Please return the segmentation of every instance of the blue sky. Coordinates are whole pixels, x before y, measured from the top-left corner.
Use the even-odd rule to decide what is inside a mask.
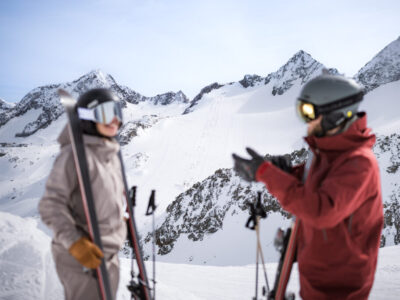
[[[30,90],[41,85],[71,81],[94,69],[100,69],[112,75],[117,81],[149,97],[163,92],[183,90],[191,99],[207,84],[217,81],[221,83],[240,80],[245,74],[256,74],[264,76],[276,70],[301,48],[328,67],[335,67],[351,77],[380,50],[400,35],[400,1],[349,1],[269,1],[265,0],[229,1],[128,0],[36,1],[0,1],[0,98],[12,102],[18,101]]]

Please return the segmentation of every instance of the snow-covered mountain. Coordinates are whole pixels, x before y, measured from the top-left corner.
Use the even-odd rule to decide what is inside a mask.
[[[180,243],[182,239],[187,239],[198,244],[212,234],[224,229],[227,219],[239,217],[244,220],[249,216],[249,207],[257,198],[258,192],[262,191],[262,202],[269,219],[281,220],[281,224],[287,224],[290,219],[289,214],[281,208],[278,201],[257,183],[250,184],[241,180],[232,169],[219,169],[214,174],[195,184],[189,189],[177,197],[166,209],[167,215],[164,221],[156,230],[156,242],[159,248],[158,254],[167,255],[173,251],[176,243]],[[215,264],[225,264],[224,258],[220,257],[218,261],[212,258],[216,255],[216,247],[199,246],[201,250],[196,249],[196,254],[190,252],[184,253],[172,254],[182,260],[186,256],[187,261],[199,264],[206,262],[211,262]],[[304,148],[299,151],[294,151],[288,156],[294,165],[304,162],[308,153]],[[268,249],[266,258],[269,262],[277,259],[277,254],[268,242]],[[242,256],[248,256],[254,250],[250,245],[241,249]],[[245,223],[239,222],[231,226],[237,226],[236,232],[243,230]],[[144,240],[146,244],[152,240],[150,232]],[[227,243],[220,252],[226,252]],[[270,230],[267,237],[273,238]]]
[[[296,82],[300,81],[302,85],[318,75],[322,74],[322,69],[325,69],[326,67],[314,59],[307,53],[301,50],[294,55],[288,62],[277,71],[268,75],[265,79],[264,84],[272,84],[272,95],[282,95],[292,87]],[[331,74],[338,74],[338,71],[335,69],[330,69],[327,71]]]
[[[26,137],[31,135],[40,129],[45,128],[60,117],[64,111],[56,91],[61,88],[66,90],[76,97],[88,90],[94,88],[110,88],[123,102],[124,107],[126,107],[126,102],[133,104],[137,104],[141,102],[149,102],[154,104],[167,105],[176,102],[181,103],[185,103],[189,102],[188,98],[180,91],[176,93],[170,92],[152,97],[146,97],[124,86],[118,85],[111,75],[105,74],[99,70],[89,72],[89,73],[72,82],[60,84],[56,84],[48,85],[36,88],[31,91],[19,102],[13,107],[0,113],[0,127],[4,126],[11,120],[15,120],[15,118],[20,118],[29,114],[30,118],[26,118],[25,122],[27,122],[20,132],[15,133],[15,137]],[[0,101],[0,110],[2,103]]]
[[[382,85],[392,82],[400,80],[400,36],[398,39],[392,42],[381,51],[370,61],[362,68],[358,72],[355,76],[355,79],[362,84],[363,84],[368,92]]]
[[[286,64],[285,64],[275,72],[268,74],[265,78],[258,75],[245,75],[243,79],[238,82],[245,88],[263,85],[268,85],[271,89],[271,93],[273,96],[278,95],[282,95],[296,84],[300,83],[302,85],[311,79],[321,74],[323,69],[327,69],[327,70],[329,74],[338,74],[337,70],[333,68],[328,69],[324,65],[312,58],[310,54],[302,50],[300,50],[292,56]],[[204,95],[209,93],[224,86],[228,86],[235,83],[230,83],[223,85],[218,83],[214,83],[203,88],[197,96],[191,101],[191,105],[184,113],[188,113],[194,109],[193,107],[202,99]]]
[[[143,216],[151,190],[156,189],[158,208],[156,212],[157,222],[157,243],[160,260],[168,262],[183,262],[195,264],[230,265],[241,265],[253,262],[255,238],[254,233],[243,228],[248,216],[247,203],[253,201],[257,191],[264,190],[264,203],[270,207],[269,217],[262,222],[263,245],[268,261],[275,260],[277,255],[272,246],[273,237],[277,228],[290,222],[261,185],[247,185],[232,173],[232,152],[244,155],[244,148],[249,145],[261,153],[273,155],[287,153],[294,157],[305,146],[302,138],[306,127],[295,116],[294,102],[303,84],[320,73],[325,66],[303,51],[299,51],[275,72],[270,72],[267,76],[247,75],[240,81],[225,84],[215,83],[206,87],[190,102],[181,92],[145,97],[127,88],[117,85],[111,76],[98,71],[92,72],[70,83],[39,88],[32,91],[13,107],[0,112],[0,155],[0,210],[23,216],[37,216],[37,203],[43,192],[44,184],[58,150],[56,139],[66,121],[54,92],[61,86],[76,95],[92,87],[109,87],[125,100],[124,114],[125,122],[121,132],[124,155],[129,182],[138,186],[138,197],[136,215],[143,236],[145,252],[150,250],[149,220]],[[397,157],[399,144],[397,135],[400,129],[399,104],[400,80],[393,80],[369,90],[362,104],[362,109],[367,111],[369,123],[379,138],[374,150],[380,162],[386,215],[384,245],[399,244],[398,187],[400,183]],[[380,73],[392,73],[390,65],[381,64],[381,69],[375,69]],[[335,69],[327,69],[334,74],[339,72]],[[400,59],[395,55],[393,59],[398,63]]]
[[[224,264],[228,263],[223,255],[226,250],[225,246],[220,254],[216,247],[210,247],[218,231],[224,233],[226,224],[230,225],[230,231],[237,232],[243,230],[245,217],[249,215],[249,205],[255,202],[258,192],[262,190],[262,202],[267,214],[267,218],[278,220],[280,224],[287,224],[289,220],[289,214],[281,208],[278,202],[268,191],[258,184],[249,184],[241,180],[232,169],[219,169],[214,174],[195,184],[191,188],[179,195],[166,209],[167,215],[163,223],[156,229],[156,242],[158,246],[158,254],[163,255],[171,254],[170,261],[182,261],[185,257],[187,263],[191,262],[199,264],[206,262],[214,264]],[[394,133],[390,135],[379,135],[373,150],[380,163],[380,170],[384,185],[385,212],[384,217],[384,230],[381,240],[381,246],[388,246],[400,244],[400,187],[399,183],[400,167],[400,134]],[[267,262],[277,260],[277,253],[271,243],[273,236],[270,231],[263,234],[264,242],[270,241],[264,245]],[[288,155],[293,165],[305,162],[308,152],[303,148]],[[180,251],[182,240],[188,240],[198,245],[192,249],[196,254],[186,251]],[[242,256],[251,257],[252,247],[243,247],[240,252]],[[230,219],[238,218],[243,219],[242,223],[238,222],[232,225]],[[151,242],[150,232],[144,240],[145,244]],[[261,226],[265,230],[272,225],[268,222]],[[217,261],[213,257],[217,255],[222,255]],[[178,250],[173,254],[176,244]],[[221,239],[220,233],[217,239]],[[236,260],[242,260],[239,256]]]
[[[13,107],[13,104],[7,102],[0,98],[0,113],[1,113],[8,110]]]

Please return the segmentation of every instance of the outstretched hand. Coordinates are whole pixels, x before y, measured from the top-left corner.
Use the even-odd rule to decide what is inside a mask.
[[[271,156],[269,159],[270,162],[277,167],[284,171],[288,173],[291,173],[292,171],[292,164],[289,156],[285,155],[286,156],[280,155],[276,156]]]
[[[251,157],[251,159],[246,159],[239,156],[235,154],[231,154],[234,160],[234,169],[239,176],[243,179],[250,182],[255,181],[256,181],[255,177],[257,171],[261,164],[265,162],[264,158],[252,149],[250,148],[246,148],[246,150]]]

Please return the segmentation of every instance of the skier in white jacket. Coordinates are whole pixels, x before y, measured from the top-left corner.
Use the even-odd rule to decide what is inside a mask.
[[[94,112],[102,112],[95,121],[80,120],[87,159],[90,179],[104,253],[91,241],[87,225],[79,187],[77,174],[74,162],[72,148],[67,126],[63,130],[58,138],[61,148],[47,181],[45,192],[39,204],[39,212],[44,223],[53,230],[52,250],[57,272],[64,289],[66,300],[75,299],[101,299],[96,277],[95,270],[101,263],[101,257],[105,258],[113,296],[115,298],[119,280],[119,267],[118,252],[126,238],[126,224],[124,220],[124,208],[125,204],[124,187],[118,153],[120,147],[115,137],[122,123],[122,116],[118,99],[107,89],[93,89],[80,96],[77,103],[78,107]]]

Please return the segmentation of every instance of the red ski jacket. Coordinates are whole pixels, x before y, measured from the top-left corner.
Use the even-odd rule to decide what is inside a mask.
[[[303,299],[367,299],[373,283],[383,222],[383,210],[380,179],[377,161],[371,149],[375,142],[375,137],[366,126],[366,116],[364,112],[346,131],[338,135],[320,138],[310,137],[305,138],[314,154],[314,158],[305,183],[301,180],[305,165],[296,166],[290,175],[268,162],[260,165],[256,175],[257,180],[265,183],[270,193],[276,197],[283,208],[301,220],[301,225],[298,235],[297,259],[300,275],[300,294]]]

